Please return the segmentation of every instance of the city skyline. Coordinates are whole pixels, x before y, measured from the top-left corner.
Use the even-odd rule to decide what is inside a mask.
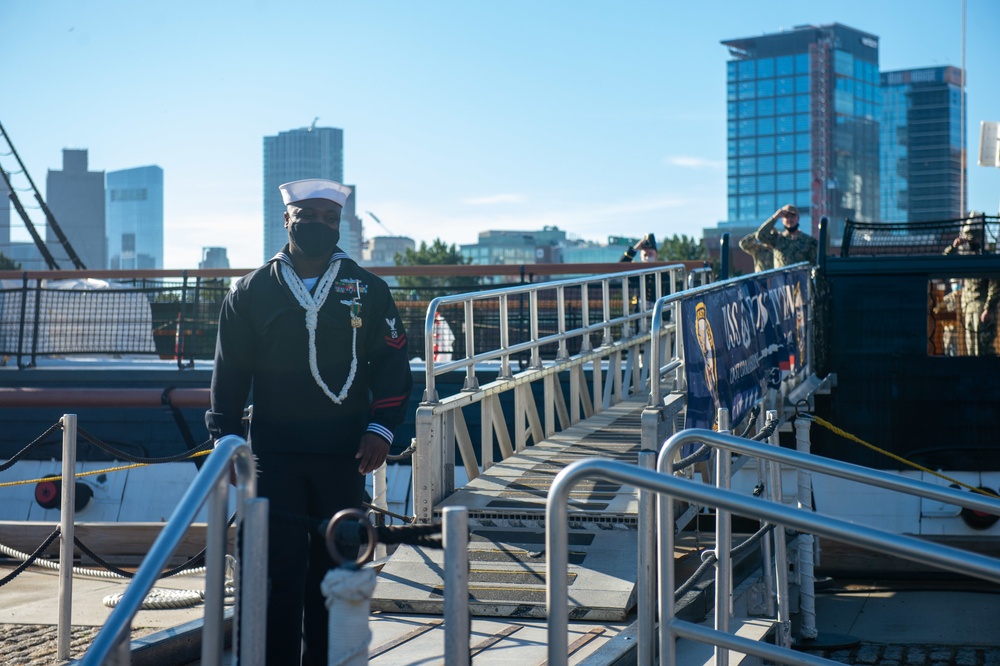
[[[609,235],[692,234],[727,219],[726,166],[726,38],[786,31],[798,25],[839,23],[880,37],[880,71],[962,65],[960,0],[873,3],[849,0],[830,7],[784,1],[748,4],[726,1],[707,8],[639,2],[615,10],[555,0],[542,6],[446,2],[432,7],[255,2],[236,15],[225,8],[182,2],[164,8],[110,1],[98,7],[59,0],[48,6],[24,3],[4,9],[0,57],[23,64],[6,75],[2,122],[37,183],[58,166],[62,148],[88,148],[92,169],[109,172],[145,164],[161,165],[165,181],[165,268],[196,267],[202,247],[227,247],[233,267],[254,268],[262,256],[262,137],[313,123],[344,130],[345,180],[359,187],[358,211],[373,211],[391,232],[425,242],[473,243],[481,230],[560,228],[575,237],[602,240]],[[995,72],[992,40],[1000,25],[1000,7],[990,0],[968,0],[967,91],[968,208],[994,212],[1000,192],[1000,171],[975,165],[980,121],[1000,121],[1000,76]],[[330,47],[300,44],[298,16],[330,33]],[[28,210],[36,224],[44,222],[37,210]],[[366,219],[369,235],[383,235]]]

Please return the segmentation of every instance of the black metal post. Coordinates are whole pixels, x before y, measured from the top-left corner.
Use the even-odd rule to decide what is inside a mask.
[[[725,280],[729,278],[730,268],[730,234],[727,232],[722,235],[720,242],[720,280]]]

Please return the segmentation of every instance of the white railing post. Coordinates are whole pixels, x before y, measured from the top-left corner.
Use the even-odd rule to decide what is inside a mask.
[[[640,487],[638,491],[638,527],[637,618],[638,629],[637,664],[653,664],[655,652],[656,561],[656,493]],[[655,470],[657,454],[657,450],[642,450],[638,455],[638,465],[644,469]]]
[[[732,590],[732,559],[731,554],[732,542],[731,513],[718,507],[716,511],[716,525],[715,529],[716,571],[715,630],[722,632],[729,632],[730,622]],[[731,455],[729,451],[715,448],[716,464],[716,485],[719,489],[728,491],[730,487],[731,465]],[[723,434],[729,434],[729,410],[721,407],[718,411],[718,431]],[[715,666],[729,666],[729,650],[716,644],[715,649]]]
[[[470,622],[468,588],[469,572],[468,545],[468,512],[466,507],[445,507],[442,512],[443,522],[443,539],[445,564],[444,581],[445,666],[467,666],[471,663],[470,646]]]
[[[57,659],[68,660],[70,656],[70,643],[72,623],[72,583],[74,556],[75,490],[77,428],[77,414],[65,414],[61,420],[63,428],[60,534],[60,548],[57,639]]]
[[[429,404],[421,404],[416,411],[415,423],[417,444],[412,460],[413,490],[413,509],[416,522],[428,525],[432,521],[435,495],[441,484],[440,473],[440,465],[436,465],[434,461],[439,460],[439,453],[434,450],[433,426],[434,406]]]
[[[815,639],[818,635],[816,620],[814,573],[814,536],[809,533],[801,533],[799,537],[798,553],[800,569],[800,584],[799,588],[801,620],[800,633],[804,639]],[[806,470],[799,468],[797,472],[797,504],[800,509],[813,511],[811,474]],[[807,454],[810,453],[810,420],[806,418],[797,418],[794,422],[796,441],[796,450]]]
[[[373,492],[372,505],[378,510],[388,510],[387,495],[387,464],[384,463],[373,472]],[[387,557],[387,546],[379,541],[375,548],[375,559],[380,560]]]
[[[791,620],[790,615],[787,552],[785,530],[779,525],[773,530],[774,546],[774,560],[776,583],[776,596],[778,627],[777,644],[787,648],[791,648]],[[769,478],[770,498],[780,505],[784,505],[781,472],[781,463],[772,460],[769,464],[770,480]],[[769,439],[769,443],[774,446],[780,447],[778,428],[776,426]],[[778,412],[770,409],[767,413],[767,421],[778,418]]]

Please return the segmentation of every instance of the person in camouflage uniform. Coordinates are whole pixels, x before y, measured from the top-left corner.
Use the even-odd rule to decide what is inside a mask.
[[[753,258],[755,272],[760,272],[774,268],[774,252],[772,247],[757,240],[756,236],[756,232],[751,232],[743,237],[739,242],[739,247]]]
[[[996,356],[994,341],[996,337],[997,326],[996,317],[997,306],[1000,301],[1000,280],[987,278],[972,277],[961,280],[960,299],[960,310],[965,331],[966,355],[973,356]],[[982,254],[982,249],[971,224],[965,224],[952,245],[945,249],[945,254],[959,254],[963,255]]]
[[[774,267],[778,268],[805,261],[815,264],[817,260],[818,241],[814,238],[799,230],[799,214],[797,208],[791,204],[787,204],[773,214],[757,231],[755,235],[757,241],[773,248],[774,252]],[[774,227],[780,217],[783,221],[784,231],[779,233]]]

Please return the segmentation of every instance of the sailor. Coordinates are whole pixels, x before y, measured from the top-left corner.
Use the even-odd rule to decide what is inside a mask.
[[[632,246],[628,247],[620,258],[618,262],[632,262],[637,255],[640,263],[655,262],[658,258],[658,250],[654,233],[648,233]],[[656,299],[655,283],[656,275],[648,274],[645,278],[645,309],[652,309]],[[629,278],[630,302],[634,310],[639,311],[638,305],[640,289],[640,284],[637,278]]]
[[[799,212],[794,205],[786,204],[765,221],[756,232],[756,240],[763,244],[773,248],[774,256],[774,267],[779,268],[805,261],[815,264],[817,260],[818,243],[816,239],[799,230]],[[779,233],[775,228],[778,218],[782,219],[784,231]]]
[[[334,564],[321,537],[309,527],[345,508],[361,508],[364,498],[364,478],[385,462],[396,428],[402,423],[412,387],[405,331],[386,282],[360,267],[338,247],[341,210],[352,190],[338,182],[311,178],[280,185],[289,243],[264,266],[236,281],[222,302],[211,390],[211,409],[205,417],[212,438],[243,433],[242,416],[252,386],[253,406],[249,440],[258,462],[258,495],[270,498],[269,545],[269,601],[267,611],[267,661],[268,665],[327,664],[327,613],[319,584]]]
[[[774,266],[774,251],[772,247],[757,240],[756,232],[752,232],[745,235],[739,242],[739,246],[741,250],[750,255],[753,259],[755,272],[759,272],[772,269]]]
[[[960,297],[963,328],[965,332],[966,356],[996,356],[995,341],[997,329],[997,307],[1000,302],[1000,281],[979,276],[971,276],[961,280]],[[981,213],[972,212],[951,245],[945,249],[944,254],[976,255],[984,253],[981,240],[983,234],[983,217]]]

